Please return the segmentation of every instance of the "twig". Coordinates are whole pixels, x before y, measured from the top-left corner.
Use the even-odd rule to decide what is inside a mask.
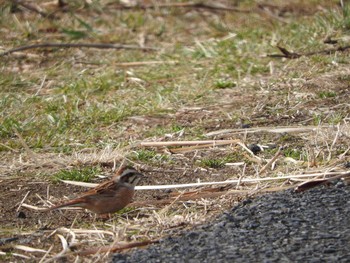
[[[215,146],[216,145],[210,144],[201,144],[203,145],[199,145],[187,147],[182,147],[173,149],[169,149],[171,153],[182,153],[189,152],[200,149],[203,149]],[[219,144],[222,145],[224,144]]]
[[[164,207],[158,212],[158,216],[161,216],[166,214],[169,210],[176,202],[181,200],[181,198],[183,198],[184,193],[180,193],[180,194],[172,198],[172,199],[168,205]],[[190,198],[189,200],[191,200]]]
[[[56,234],[59,239],[60,239],[62,247],[62,250],[52,258],[44,262],[48,263],[54,261],[56,262],[57,260],[58,259],[64,256],[69,249],[69,246],[67,240],[62,235],[58,234]]]
[[[231,129],[227,129],[210,132],[204,135],[207,137],[217,136],[221,136],[225,134],[230,134],[251,133],[263,132],[280,133],[284,133],[305,132],[310,132],[315,131],[319,129],[326,128],[332,128],[335,126],[325,125],[322,125],[318,126],[298,126],[292,127],[288,126],[270,127],[259,127],[253,128]]]
[[[237,184],[238,182],[243,183],[254,183],[266,181],[272,181],[288,179],[299,178],[308,178],[320,176],[328,176],[345,175],[349,173],[349,171],[343,172],[321,172],[308,174],[304,174],[290,175],[274,177],[256,178],[245,178],[240,180],[238,179],[222,181],[207,182],[195,183],[182,184],[164,185],[158,185],[136,186],[134,190],[160,190],[164,189],[185,188],[192,187],[209,186],[216,185],[233,184]],[[76,181],[62,180],[62,182],[69,184],[76,184]],[[95,187],[98,185],[96,184],[91,184],[85,183],[86,186]]]
[[[236,185],[236,191],[238,189],[241,183],[241,181],[245,175],[245,173],[243,172],[238,179],[238,181]],[[246,164],[244,167],[244,171],[246,166]]]
[[[324,179],[318,179],[305,182],[302,183],[297,186],[294,190],[296,192],[302,192],[310,189],[319,185],[328,183],[337,179],[339,179],[343,177],[346,177],[350,175],[350,172],[347,173],[339,175]]]
[[[177,61],[138,61],[134,62],[126,62],[116,63],[114,64],[115,66],[126,67],[146,66],[149,65],[166,64],[173,64],[180,63]]]
[[[21,201],[16,211],[17,213],[19,211],[21,207],[28,195],[29,195],[30,191],[29,190]]]
[[[221,5],[214,5],[203,3],[187,2],[183,2],[185,3],[162,3],[143,5],[128,6],[122,5],[118,5],[117,8],[120,9],[149,9],[170,8],[183,8],[202,9],[213,10],[224,11],[228,11],[246,13],[251,13],[252,11],[253,10],[245,9],[241,9],[233,7],[229,7]]]
[[[286,58],[293,59],[301,57],[301,55],[297,53],[289,52],[286,48],[279,46],[277,46],[277,47]]]
[[[241,146],[243,150],[244,150],[250,154],[253,158],[259,162],[263,161],[262,160],[261,158],[257,156],[243,143],[239,141],[239,142],[236,143]]]
[[[36,93],[35,92],[35,96],[38,96],[45,83],[47,76],[48,75],[45,75],[42,80],[41,84],[38,89]]]
[[[172,149],[169,149],[170,152],[174,154],[179,153],[184,153],[194,151],[200,149],[208,148],[214,146],[211,144],[202,144],[204,145],[200,145],[185,147],[176,148]]]
[[[237,139],[233,140],[214,140],[192,141],[177,141],[155,142],[142,142],[141,141],[140,146],[149,147],[153,147],[174,146],[186,146],[191,145],[190,147],[186,147],[180,148],[170,149],[170,152],[175,153],[183,152],[187,152],[199,149],[212,147],[220,145],[228,145],[235,144],[240,146],[251,155],[254,159],[254,161],[261,162],[261,158],[257,156],[250,150],[246,147],[244,143]]]
[[[51,245],[50,247],[40,260],[39,263],[45,262],[44,261],[54,247],[54,245]]]
[[[47,208],[43,208],[35,206],[30,205],[23,203],[21,206],[31,210],[40,211],[47,211]]]
[[[149,147],[153,147],[172,146],[185,146],[194,145],[192,146],[201,145],[211,145],[209,146],[222,145],[233,144],[239,142],[239,140],[203,140],[201,141],[176,141],[156,142],[142,142],[141,141],[140,146]]]
[[[272,159],[263,167],[262,168],[259,172],[259,175],[261,175],[275,160],[280,156],[282,152],[280,151],[284,148],[282,147],[280,147]]]
[[[135,50],[152,51],[159,50],[158,48],[150,47],[142,47],[134,45],[113,44],[95,43],[44,43],[40,44],[37,44],[21,46],[16,48],[10,49],[1,53],[0,52],[0,57],[3,56],[16,52],[30,49],[41,48],[79,48],[84,47],[88,48],[107,49],[124,49]]]
[[[39,249],[27,246],[21,245],[15,245],[14,248],[17,249],[22,250],[26,252],[34,252],[47,253],[47,251],[42,249]]]
[[[36,154],[36,153],[31,150],[25,141],[22,136],[16,128],[13,129],[19,140],[22,145],[31,159],[36,162],[37,161]]]
[[[173,198],[179,197],[182,197],[196,195],[200,193],[206,193],[221,192],[228,188],[230,188],[230,186],[218,186],[220,187],[216,187],[204,188],[193,191],[185,192],[173,192],[168,195]]]
[[[290,52],[286,49],[280,46],[277,46],[277,47],[281,52],[283,54],[273,54],[267,56],[269,57],[275,57],[293,59],[299,58],[302,56],[311,56],[319,54],[332,54],[338,51],[340,51],[342,52],[347,50],[350,49],[350,45],[348,45],[341,47],[333,48],[322,50],[304,53],[298,53]]]
[[[63,227],[58,229],[57,230],[64,233],[68,233],[73,236],[75,236],[75,234],[91,234],[104,235],[106,234],[112,237],[116,236],[114,235],[116,234],[112,231],[103,230],[95,229],[83,229],[67,228]],[[74,242],[69,242],[72,243]],[[75,240],[75,237],[74,238]]]
[[[329,150],[329,154],[327,159],[328,163],[331,159],[332,157],[332,152],[335,145],[338,139],[339,135],[341,131],[340,130],[340,122],[337,126],[337,131],[332,143]]]

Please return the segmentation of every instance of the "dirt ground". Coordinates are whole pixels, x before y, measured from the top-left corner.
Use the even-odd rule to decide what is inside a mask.
[[[53,253],[60,253],[60,241],[55,234],[66,229],[83,229],[91,224],[97,229],[111,230],[109,225],[128,222],[130,220],[150,218],[154,216],[154,211],[170,210],[169,214],[178,212],[184,207],[192,207],[200,215],[197,222],[182,220],[167,223],[155,231],[160,231],[162,236],[175,234],[182,230],[212,219],[229,207],[245,198],[249,193],[232,194],[228,196],[205,199],[195,198],[182,202],[175,202],[169,207],[169,203],[173,203],[172,195],[178,191],[167,190],[147,191],[137,191],[130,210],[114,215],[109,219],[99,219],[93,214],[85,211],[69,210],[46,212],[37,211],[23,207],[20,202],[40,208],[48,206],[48,201],[55,204],[63,200],[77,196],[86,190],[86,188],[45,179],[39,180],[19,175],[6,177],[0,181],[0,222],[2,230],[0,237],[1,246],[3,251],[13,251],[13,244],[17,244],[47,250]],[[203,167],[199,164],[200,160],[225,158],[230,154],[233,161],[249,161],[250,157],[238,145],[226,147],[219,147],[193,152],[172,155],[165,148],[153,149],[162,154],[167,153],[172,163],[162,167],[157,163],[138,166],[146,176],[141,185],[177,184],[201,181],[220,181],[228,179],[238,179],[242,172],[241,168],[224,166],[214,167]],[[207,132],[224,129],[238,129],[242,127],[241,123],[220,122],[224,110],[231,111],[241,107],[250,108],[249,104],[255,103],[256,99],[250,95],[240,94],[239,99],[240,103],[229,103],[220,107],[222,111],[217,110],[218,106],[209,106],[206,110],[186,109],[171,117],[183,125],[199,125]],[[332,99],[306,102],[301,113],[292,117],[268,116],[261,113],[249,113],[249,121],[251,128],[258,126],[290,126],[305,120],[305,124],[311,124],[307,112],[311,112],[313,108],[327,107],[331,108],[340,105],[345,105],[348,101],[348,85],[327,79],[327,83],[332,83],[331,87],[339,94],[344,94],[336,100]],[[220,135],[216,139],[240,139],[250,143],[257,143],[272,142],[276,145],[284,144],[287,148],[292,144],[294,148],[302,148],[305,141],[312,140],[303,134],[290,135],[261,132],[257,134]],[[138,122],[131,118],[128,122],[129,131],[143,129],[162,123],[172,121],[172,119],[142,116],[147,122]],[[225,101],[230,99],[236,101],[235,95],[221,91],[220,98]],[[92,244],[80,238],[79,249],[90,248]],[[258,156],[268,158],[273,157],[273,152],[259,152]],[[122,240],[131,242],[138,238],[132,235],[124,235]],[[348,144],[345,138],[339,138],[340,148],[346,148]],[[214,192],[219,193],[233,188],[214,187]],[[111,167],[107,165],[103,169],[102,174],[111,174]],[[245,173],[250,174],[254,173],[254,166],[247,166]],[[115,242],[115,236],[104,237],[105,241]],[[160,235],[146,233],[140,235],[144,238]],[[40,171],[40,168],[28,169],[32,172]],[[243,184],[239,189],[250,189]],[[96,183],[102,182],[107,178],[94,181]],[[286,188],[294,183],[285,183]],[[102,245],[94,240],[96,246]],[[267,101],[269,97],[259,99]],[[74,246],[70,245],[70,249],[74,251]],[[330,78],[340,78],[335,75]],[[306,92],[313,92],[309,88]],[[30,251],[25,253],[31,255]],[[246,102],[243,106],[242,101]]]
[[[186,82],[194,81],[188,87],[182,83],[185,93],[178,95],[178,105],[169,103],[169,108],[153,109],[155,113],[128,116],[116,123],[100,125],[96,138],[91,139],[89,134],[84,134],[94,149],[78,147],[67,154],[60,147],[43,146],[30,150],[17,133],[7,138],[0,146],[3,150],[0,159],[0,261],[75,261],[81,256],[83,261],[107,261],[110,251],[128,251],[129,247],[122,246],[143,241],[157,242],[161,238],[178,234],[182,230],[211,221],[227,209],[247,198],[264,193],[295,187],[306,179],[297,178],[285,179],[281,177],[294,175],[348,171],[350,162],[349,149],[350,128],[349,124],[350,72],[348,65],[317,57],[312,59],[321,61],[310,74],[308,57],[303,57],[299,60],[289,60],[285,58],[270,58],[270,71],[240,77],[237,87],[217,88],[212,82],[207,92],[193,94],[206,99],[192,105],[182,101],[182,97],[192,92],[192,87],[201,88],[191,76],[180,80]],[[112,167],[118,167],[124,156],[127,162],[146,175],[139,185],[165,185],[201,182],[217,182],[234,179],[239,183],[177,189],[136,191],[134,202],[124,209],[108,218],[100,218],[87,211],[74,209],[47,212],[38,210],[77,196],[88,188],[58,181],[51,176],[62,170],[85,167],[98,167],[100,177],[93,177],[91,183],[101,183],[113,174]],[[328,9],[328,3],[322,6],[300,3],[284,5],[283,9],[265,3],[268,13],[256,13],[265,21],[276,20],[284,25],[289,16],[310,16],[319,10]],[[196,148],[187,145],[164,147],[142,147],[140,142],[190,141],[194,140],[232,140],[236,142],[221,146],[214,144]],[[171,77],[164,79],[157,75],[140,88],[137,84],[134,92],[156,86],[162,81],[172,83]],[[11,62],[12,67],[22,70],[27,62],[30,70],[37,66],[37,61],[29,56],[28,61],[22,60]],[[194,34],[199,27],[177,35],[179,43],[187,43],[189,35]],[[122,152],[104,149],[101,145],[110,143],[126,151]],[[122,86],[106,92],[128,94],[128,87]],[[94,63],[82,66],[77,61],[75,70],[82,71],[87,67],[93,72]],[[43,59],[42,63],[53,64],[58,53],[52,51],[48,60]],[[49,87],[40,94],[55,97],[57,91]],[[65,76],[56,74],[52,81],[57,87]],[[293,70],[306,73],[294,78],[285,73]],[[155,44],[169,45],[168,37],[160,37]],[[169,17],[161,13],[156,15],[176,20],[178,11],[173,11]],[[97,97],[97,105],[112,103],[106,98]],[[89,15],[90,9],[81,6],[79,16]],[[336,55],[347,59],[350,53],[345,49]],[[199,63],[204,75],[207,61],[194,60]],[[200,26],[207,25],[206,17],[199,15]],[[163,54],[151,58],[144,52],[145,60],[161,59]],[[113,247],[109,252],[98,253],[101,247]],[[181,11],[184,17],[191,19],[191,11]],[[206,76],[196,75],[205,86]],[[243,15],[237,23],[241,26],[245,24]],[[30,95],[37,90],[25,90],[25,96]],[[252,183],[240,181],[245,179],[258,180]],[[181,78],[183,74],[182,68],[175,76]],[[262,54],[250,55],[248,61]],[[198,65],[194,64],[192,71],[197,72]],[[101,138],[108,138],[108,142],[101,143]],[[270,181],[262,181],[265,177],[274,178]],[[120,53],[121,60],[130,61]],[[139,10],[129,17],[137,17]],[[211,39],[212,35],[208,34],[204,39]],[[76,141],[78,146],[80,138],[77,134]],[[213,12],[213,22],[218,14]],[[146,74],[141,69],[138,75]],[[111,137],[102,137],[105,132]],[[153,74],[151,67],[149,75]]]
[[[38,181],[31,178],[17,177],[0,181],[1,195],[0,210],[1,216],[0,220],[1,228],[0,243],[2,251],[14,253],[12,244],[27,246],[47,250],[53,253],[60,253],[60,242],[55,234],[61,232],[65,233],[65,229],[83,229],[92,227],[112,231],[108,225],[112,225],[127,221],[135,218],[139,219],[151,217],[154,211],[158,211],[167,206],[174,201],[170,196],[174,191],[165,190],[143,191],[137,191],[133,203],[121,212],[106,218],[100,218],[94,214],[87,211],[76,209],[53,211],[38,211],[21,206],[22,199],[26,197],[23,203],[40,208],[47,207],[48,202],[55,203],[77,196],[87,188],[42,180]],[[182,230],[203,222],[204,218],[217,216],[224,209],[241,200],[242,194],[228,196],[224,202],[203,204],[200,199],[190,198],[186,201],[173,204],[170,209],[176,214],[183,206],[192,207],[198,213],[203,213],[199,222],[188,222],[181,220],[168,223],[159,230],[165,235],[175,234]],[[186,183],[193,182],[193,177],[198,178],[199,173],[191,174],[187,171],[186,176],[183,176],[185,169],[181,171],[171,170],[167,172],[144,172],[148,178],[142,185],[149,184],[155,184],[155,181],[165,181],[169,183]],[[70,242],[70,248],[73,252],[76,249],[82,250],[101,245],[94,240],[90,241],[82,239],[77,248]],[[115,242],[115,237],[106,235],[103,242]],[[201,179],[206,180],[210,177],[207,172],[201,171]],[[124,242],[134,240],[133,235],[126,234],[131,238],[122,238]],[[214,190],[216,193],[228,189],[223,188]],[[34,259],[33,253],[27,252],[30,258]],[[217,180],[224,179],[217,174]],[[159,232],[153,235],[158,236]]]

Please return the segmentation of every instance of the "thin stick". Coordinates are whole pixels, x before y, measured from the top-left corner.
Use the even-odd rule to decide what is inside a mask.
[[[193,187],[217,185],[233,184],[237,184],[238,182],[243,183],[254,183],[266,181],[272,181],[289,179],[298,178],[308,178],[320,176],[327,176],[346,175],[350,173],[350,171],[343,172],[324,172],[309,174],[302,174],[286,176],[273,177],[257,178],[247,178],[239,180],[230,180],[213,182],[209,182],[193,183],[185,184],[163,185],[158,185],[136,186],[134,190],[158,190],[165,189],[184,188]],[[75,184],[80,183],[75,181],[61,180],[62,182],[75,185]],[[96,187],[98,184],[91,184],[85,183],[84,185],[88,187]]]
[[[314,131],[323,128],[333,128],[333,126],[325,125],[321,126],[310,126],[292,127],[288,126],[270,127],[265,127],[234,129],[227,129],[210,132],[204,135],[207,137],[218,136],[218,135],[229,134],[250,133],[263,132],[280,133],[305,132]]]
[[[337,126],[337,131],[332,143],[329,150],[329,154],[327,160],[328,161],[330,161],[332,157],[332,152],[333,148],[337,141],[339,136],[340,130],[340,122]]]
[[[56,234],[59,238],[61,242],[62,248],[62,249],[58,254],[53,257],[53,259],[57,259],[61,257],[67,252],[69,248],[67,240],[62,235],[58,234]]]
[[[177,61],[138,61],[136,62],[125,62],[117,63],[113,64],[116,66],[125,67],[144,66],[158,64],[173,64],[180,63]]]
[[[300,184],[294,189],[296,193],[297,192],[301,192],[309,189],[319,185],[322,184],[339,179],[343,177],[348,176],[350,175],[350,172],[346,174],[337,175],[329,178],[321,179],[312,179],[306,182],[304,182]]]
[[[22,205],[27,197],[31,191],[28,191],[24,197],[21,201],[16,211],[17,213],[19,211]]]
[[[242,149],[243,149],[249,153],[252,157],[256,159],[257,159],[260,163],[262,159],[254,154],[249,148],[247,148],[245,144],[239,141],[239,142],[236,143],[242,147]]]
[[[43,43],[41,44],[26,45],[10,49],[1,53],[0,52],[0,57],[3,56],[8,55],[15,52],[38,48],[79,48],[83,47],[87,48],[108,49],[126,49],[133,50],[154,51],[159,50],[158,48],[150,47],[142,47],[134,45],[113,44],[95,43]]]
[[[37,160],[36,155],[29,147],[26,142],[25,142],[23,138],[16,128],[14,128],[14,131],[23,147],[24,147],[27,153],[30,157],[32,159],[35,161]]]
[[[263,167],[262,168],[259,173],[260,176],[275,160],[280,156],[282,152],[280,151],[284,148],[282,147],[280,147],[272,159]]]
[[[182,153],[194,151],[199,149],[203,149],[215,146],[212,144],[201,144],[203,145],[199,145],[187,147],[182,147],[173,149],[169,149],[171,153]],[[222,143],[221,145],[223,145]]]
[[[24,204],[23,202],[22,207],[28,208],[27,209],[39,211],[45,211],[43,212],[49,211],[49,208],[45,208],[29,205],[25,203]],[[63,207],[65,208],[60,208],[60,210],[82,210],[82,208],[76,207]]]
[[[22,250],[26,252],[34,252],[47,253],[47,251],[42,249],[39,249],[27,246],[21,245],[15,245],[14,248],[17,249]]]
[[[172,146],[178,146],[197,145],[201,145],[206,144],[211,146],[220,145],[225,145],[230,144],[237,143],[240,141],[238,140],[204,140],[200,141],[176,141],[156,142],[142,142],[141,141],[140,146],[149,147],[153,147]]]
[[[297,53],[291,52],[286,49],[282,47],[278,46],[277,47],[281,52],[283,54],[273,54],[267,56],[269,57],[279,57],[293,59],[299,58],[302,56],[311,56],[319,54],[329,54],[329,55],[339,51],[342,52],[347,50],[350,49],[350,45],[346,45],[346,46],[328,49],[304,53]]]
[[[115,233],[111,231],[95,229],[76,229],[72,228],[70,229],[63,227],[64,228],[59,228],[60,231],[71,234],[72,236],[76,234],[98,234],[96,235],[102,234],[106,234],[111,236],[114,237]]]
[[[6,148],[11,151],[16,152],[14,153],[18,153],[20,152],[2,143],[0,143],[0,146],[2,146]]]
[[[41,84],[36,93],[35,96],[38,96],[45,83],[47,76],[48,75],[45,75],[41,83]]]
[[[244,176],[244,171],[241,176],[240,174],[240,176],[236,185],[236,189],[237,191],[239,187]],[[244,168],[244,170],[246,166],[245,164]]]
[[[40,263],[44,262],[44,261],[54,247],[54,245],[51,245],[51,246],[47,251],[45,255],[43,256],[39,262]]]
[[[230,11],[235,12],[248,13],[252,12],[252,10],[246,9],[241,9],[233,7],[229,7],[220,5],[213,5],[202,3],[189,2],[186,2],[182,3],[161,3],[145,5],[127,6],[120,5],[116,8],[121,9],[147,9],[168,8],[182,8],[203,9],[212,10],[223,11]]]

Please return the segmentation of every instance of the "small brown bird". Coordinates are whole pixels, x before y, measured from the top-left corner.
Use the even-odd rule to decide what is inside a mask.
[[[98,214],[102,214],[113,213],[123,208],[130,203],[134,195],[134,188],[136,185],[144,175],[140,173],[133,168],[129,167],[122,167],[118,172],[111,180],[105,182],[86,192],[80,197],[69,201],[65,203],[54,206],[47,209],[47,211],[69,206],[76,207],[81,207],[89,210]]]

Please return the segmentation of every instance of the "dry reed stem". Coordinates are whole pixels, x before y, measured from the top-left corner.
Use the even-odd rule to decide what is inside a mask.
[[[313,172],[305,174],[287,175],[282,175],[277,177],[255,178],[250,178],[220,181],[205,182],[195,183],[182,184],[162,185],[138,186],[135,187],[135,190],[158,190],[167,189],[184,188],[195,187],[206,186],[231,184],[246,183],[256,183],[266,181],[274,181],[291,179],[298,178],[308,178],[322,176],[331,176],[345,174],[348,172],[343,172],[336,171],[334,172],[316,172],[318,173]],[[96,187],[98,184],[75,182],[77,181],[62,180],[62,182],[69,184],[86,186],[91,187]]]
[[[235,144],[241,141],[239,140],[202,140],[198,141],[175,141],[155,142],[142,142],[141,141],[140,146],[147,147],[153,147],[172,146],[182,146],[195,145],[193,146],[200,145],[208,145],[212,146],[221,145]]]
[[[266,127],[249,128],[235,129],[227,129],[210,132],[204,135],[207,137],[210,137],[217,136],[225,134],[230,134],[251,133],[265,132],[276,133],[295,133],[308,132],[312,132],[316,131],[320,129],[329,129],[329,128],[333,129],[334,127],[335,126],[327,125],[321,125],[317,126],[301,126],[303,127],[297,126],[288,126]]]
[[[272,159],[268,161],[268,163],[263,166],[259,172],[259,176],[260,175],[265,172],[265,171],[269,166],[275,162],[280,155],[282,155],[282,151],[283,147],[280,147]]]

